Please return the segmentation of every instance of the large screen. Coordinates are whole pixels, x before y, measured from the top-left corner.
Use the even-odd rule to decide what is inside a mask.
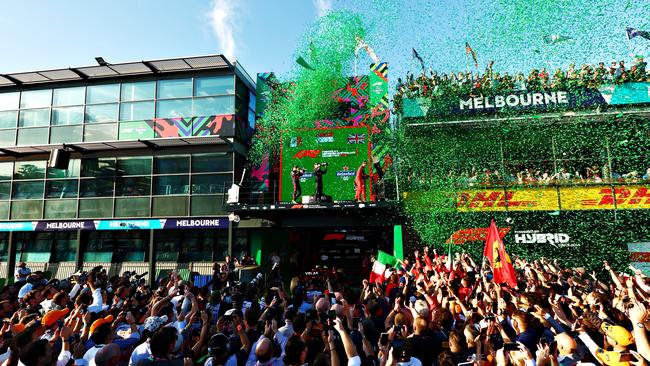
[[[370,174],[371,165],[370,146],[370,131],[368,127],[332,127],[334,128],[311,129],[297,131],[292,135],[286,136],[282,143],[280,201],[286,202],[292,200],[293,186],[291,178],[291,169],[296,165],[307,170],[301,179],[302,196],[315,195],[315,182],[313,174],[313,167],[315,163],[328,163],[327,172],[323,177],[323,193],[332,197],[334,201],[354,200],[355,196],[354,181],[356,171],[363,161],[367,161],[366,174]],[[369,179],[366,183],[366,192],[368,201],[371,187]]]

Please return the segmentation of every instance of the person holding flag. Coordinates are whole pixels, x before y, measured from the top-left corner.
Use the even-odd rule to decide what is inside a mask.
[[[398,259],[380,250],[379,250],[376,258],[374,261],[372,268],[372,272],[370,273],[369,282],[374,283],[381,283],[385,281],[387,277],[385,275],[386,270],[389,266],[394,267],[398,263]]]
[[[493,279],[495,283],[506,283],[513,289],[517,287],[517,283],[516,274],[511,260],[507,253],[503,242],[500,236],[494,220],[492,219],[487,237],[483,256],[488,259],[491,268],[493,273]]]

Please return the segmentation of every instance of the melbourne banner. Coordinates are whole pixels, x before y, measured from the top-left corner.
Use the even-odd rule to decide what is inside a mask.
[[[229,225],[228,219],[211,217],[209,218],[177,218],[155,219],[127,219],[105,220],[76,220],[54,221],[30,221],[0,222],[0,232],[15,231],[65,231],[88,230],[147,230],[170,229],[206,229],[210,228],[219,229],[226,229]]]
[[[600,106],[650,103],[650,83],[642,82],[638,83],[628,83],[621,85],[603,85],[596,88],[576,88],[564,90],[556,90],[536,91],[522,90],[476,95],[460,95],[452,93],[437,96],[430,98],[417,98],[404,100],[402,113],[403,117],[420,117],[439,118],[465,116],[472,116],[515,112],[522,113],[588,109]]]

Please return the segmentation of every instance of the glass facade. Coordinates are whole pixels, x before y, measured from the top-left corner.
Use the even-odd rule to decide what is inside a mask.
[[[244,99],[236,98],[235,75],[225,75],[151,81],[103,84],[96,85],[0,93],[0,146],[21,146],[96,141],[135,140],[141,138],[170,137],[155,135],[151,121],[157,118],[175,119],[239,113],[247,120],[249,111],[243,106],[254,105],[254,95],[248,90]],[[251,126],[254,121],[248,121]]]
[[[190,151],[168,150],[162,145],[155,152],[136,145],[141,151],[115,149],[111,152],[104,151],[91,155],[82,151],[81,157],[70,160],[68,170],[51,168],[41,153],[37,160],[30,156],[18,157],[16,161],[0,161],[0,221],[51,220],[208,216],[224,216],[225,194],[233,182],[234,173],[243,169],[233,167],[243,161],[222,145],[216,153],[214,144],[202,150],[201,145],[192,146]],[[167,135],[168,129],[189,130],[189,135],[179,133],[179,137],[202,136],[219,133],[210,129],[211,120],[203,117],[218,115],[249,115],[248,107],[254,106],[254,90],[242,90],[244,85],[235,74],[212,75],[202,71],[200,75],[143,81],[108,82],[103,78],[101,84],[54,86],[45,89],[42,83],[33,90],[3,92],[0,87],[0,146],[5,147],[87,142],[101,142],[176,137]],[[151,234],[159,250],[156,254],[158,260],[183,262],[220,260],[226,255],[228,248],[228,230],[207,229],[203,230],[144,230],[33,232],[17,232],[13,234],[18,261],[51,263],[75,261],[78,249],[82,248],[80,260],[87,262],[107,262],[146,261]],[[6,260],[9,234],[0,232],[0,260]],[[246,240],[240,241],[236,247],[246,247]]]
[[[10,219],[95,218],[206,215],[219,215],[224,213],[222,207],[224,196],[233,181],[233,154],[225,152],[162,156],[142,156],[72,159],[67,170],[46,167],[46,161],[0,162],[0,204],[9,205]],[[7,220],[9,213],[0,207],[0,220]]]

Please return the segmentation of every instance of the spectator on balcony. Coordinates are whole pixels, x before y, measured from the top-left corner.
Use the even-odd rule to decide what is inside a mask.
[[[31,273],[31,269],[27,267],[26,263],[24,262],[20,262],[20,264],[16,268],[14,272],[15,279],[15,283],[24,283]]]
[[[524,77],[523,73],[519,73],[515,76],[514,85],[515,89],[518,90],[525,90],[527,89],[525,77]]]

